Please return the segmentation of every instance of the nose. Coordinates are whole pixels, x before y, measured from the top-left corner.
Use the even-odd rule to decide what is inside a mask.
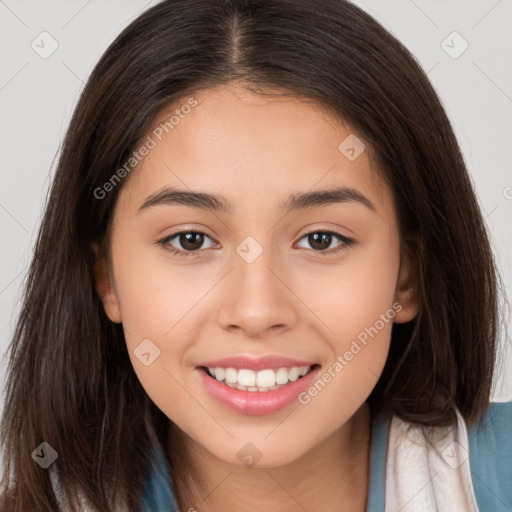
[[[235,254],[234,259],[234,266],[228,276],[222,294],[220,307],[218,311],[218,321],[222,328],[231,331],[240,331],[249,337],[263,337],[269,334],[288,330],[294,327],[298,320],[297,308],[299,301],[293,290],[290,274],[285,268],[283,264],[278,262],[277,258],[273,258],[270,250],[264,250],[254,261],[249,262]]]

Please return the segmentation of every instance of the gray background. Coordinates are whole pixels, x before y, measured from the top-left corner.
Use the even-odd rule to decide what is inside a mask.
[[[50,178],[53,172],[57,154],[78,95],[94,65],[112,40],[139,13],[157,3],[142,0],[70,1],[0,0],[0,100],[1,118],[0,241],[0,387],[2,408],[5,383],[5,355],[19,307],[21,285],[29,263]],[[491,232],[497,260],[508,294],[512,284],[512,233],[510,226],[512,205],[512,0],[447,1],[405,0],[381,1],[354,1],[376,18],[408,47],[425,70],[440,96],[455,129]],[[496,378],[493,396],[497,400],[512,397],[512,371],[512,352],[509,331],[502,334],[502,371]],[[50,56],[43,54],[52,50],[52,44],[59,46]]]

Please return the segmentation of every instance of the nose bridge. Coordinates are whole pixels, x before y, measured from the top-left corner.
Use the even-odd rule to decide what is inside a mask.
[[[270,246],[270,242],[266,242],[265,248],[252,237],[247,237],[244,241],[240,243],[236,250],[239,260],[235,260],[235,279],[239,287],[242,295],[247,297],[253,295],[253,299],[269,299],[278,292],[279,295],[278,284],[275,276],[270,269],[274,267],[279,267],[272,255],[272,250]],[[264,296],[269,293],[269,297]]]
[[[279,276],[281,266],[273,256],[275,253],[270,246],[270,237],[265,238],[267,247],[259,243],[255,237],[247,236],[236,248],[236,254],[234,258],[234,267],[230,276],[231,282],[229,288],[228,296],[223,297],[223,302],[219,311],[219,321],[225,329],[237,327],[252,335],[278,326],[283,329],[292,326],[295,322],[297,317],[293,300],[293,295],[282,282],[287,279],[283,276]]]

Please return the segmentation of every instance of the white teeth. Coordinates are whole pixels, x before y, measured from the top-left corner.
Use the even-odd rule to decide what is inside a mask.
[[[292,367],[288,373],[288,377],[291,382],[292,380],[292,382],[297,380],[299,376],[299,368],[295,367]]]
[[[257,386],[260,387],[268,388],[276,384],[276,379],[275,372],[271,369],[264,370],[258,371],[257,376]]]
[[[263,392],[277,389],[289,382],[293,382],[307,374],[311,367],[309,366],[302,367],[280,368],[276,371],[272,369],[266,369],[258,371],[254,371],[249,369],[242,369],[238,370],[233,368],[208,367],[208,371],[212,377],[228,386],[242,390]]]
[[[237,383],[238,374],[237,370],[236,370],[232,368],[226,368],[225,371],[225,379],[227,383],[229,383],[233,384]]]
[[[215,378],[220,381],[224,380],[225,378],[225,371],[223,368],[217,367],[215,369]]]
[[[256,374],[253,370],[245,369],[240,369],[238,372],[238,383],[241,385],[249,387],[254,387],[256,383]]]

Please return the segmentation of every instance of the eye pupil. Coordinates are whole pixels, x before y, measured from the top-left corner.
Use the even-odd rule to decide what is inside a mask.
[[[320,250],[328,248],[330,246],[332,237],[330,233],[322,232],[318,232],[316,233],[312,233],[308,235],[309,240],[308,240],[312,247]]]
[[[195,232],[189,232],[187,233],[181,233],[179,239],[181,246],[186,250],[190,250],[192,251],[200,248],[203,243],[203,234]]]

